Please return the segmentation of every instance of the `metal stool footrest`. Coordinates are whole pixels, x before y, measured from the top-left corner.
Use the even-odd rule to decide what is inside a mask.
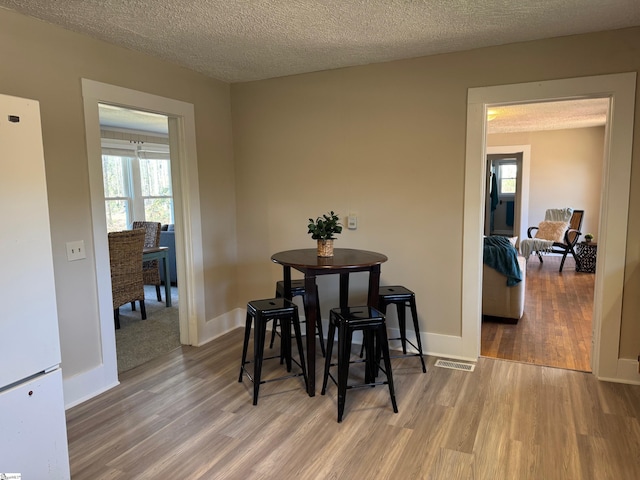
[[[304,372],[300,371],[299,373],[294,373],[287,375],[280,376],[276,378],[262,380],[258,383],[263,384],[275,381],[283,380],[296,377],[305,376]],[[246,366],[255,362],[251,360],[247,360],[242,367],[244,373],[250,381],[254,382],[253,375],[247,370]],[[263,362],[267,360],[277,359],[281,360],[281,356],[280,355],[276,356],[272,356],[263,358]],[[293,358],[291,358],[291,362],[295,364],[302,369],[302,364]]]

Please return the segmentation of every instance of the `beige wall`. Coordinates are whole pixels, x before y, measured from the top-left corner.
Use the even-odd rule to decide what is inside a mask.
[[[313,246],[305,228],[307,218],[333,208],[343,216],[353,211],[359,214],[359,230],[342,234],[336,245],[381,251],[390,257],[382,269],[382,283],[401,283],[416,291],[422,327],[426,332],[456,336],[461,334],[461,247],[466,129],[467,88],[639,70],[640,28],[508,45],[464,52],[232,85],[232,111],[237,175],[238,217],[241,301],[269,293],[282,272],[268,261],[270,254],[278,250]],[[624,307],[622,355],[632,359],[640,349],[640,328],[638,320],[640,280],[637,273],[640,250],[640,197],[631,193],[627,261]],[[336,305],[335,288],[320,294],[326,306]],[[640,175],[634,167],[631,182],[631,192],[639,192]],[[640,154],[634,150],[633,167],[640,163]],[[634,139],[640,138],[640,128],[636,122]]]
[[[51,25],[0,9],[0,93],[35,99],[40,102],[51,224],[62,354],[62,363],[65,379],[89,370],[102,363],[100,345],[87,159],[81,85],[81,77],[192,103],[195,107],[198,165],[203,224],[207,318],[213,318],[236,307],[235,276],[235,226],[234,179],[230,116],[229,85],[150,57],[69,32]],[[80,239],[85,241],[88,257],[85,261],[67,262],[65,242]]]
[[[383,64],[368,68],[354,68],[232,86],[234,141],[237,170],[239,246],[241,294],[247,299],[267,294],[273,290],[273,282],[282,275],[281,269],[269,262],[271,253],[290,248],[315,247],[306,231],[307,219],[333,209],[344,218],[350,212],[358,213],[358,230],[344,230],[335,247],[362,248],[386,253],[390,260],[382,266],[382,283],[403,284],[416,291],[425,329],[438,333],[459,335],[461,316],[460,294],[461,272],[460,262],[462,193],[460,187],[463,170],[463,162],[451,162],[450,158],[464,159],[464,141],[466,93],[461,81],[452,80],[453,87],[440,96],[431,96],[429,91],[443,91],[445,79],[420,75],[420,65]],[[329,291],[320,291],[324,312],[336,304],[337,278],[323,281],[331,286]],[[447,152],[444,157],[433,152]]]
[[[529,213],[529,226],[534,226],[544,219],[546,209],[570,207],[585,210],[582,229],[583,234],[590,232],[598,236],[604,148],[604,127],[586,128],[488,135],[487,146],[531,145]]]
[[[461,248],[467,89],[471,87],[631,71],[640,68],[640,28],[526,43],[242,84],[228,85],[141,54],[94,40],[0,9],[0,93],[37,99],[41,107],[57,294],[65,378],[90,369],[100,361],[88,174],[80,78],[86,78],[195,104],[195,113],[204,256],[206,318],[212,319],[243,306],[248,299],[273,294],[274,281],[282,276],[280,269],[269,261],[270,254],[282,249],[313,246],[305,228],[307,219],[332,208],[344,216],[352,211],[359,215],[359,229],[342,234],[337,246],[378,250],[390,256],[382,272],[383,283],[403,283],[416,291],[423,331],[459,336],[461,320]],[[636,316],[640,308],[640,193],[639,154],[635,149],[632,172],[626,280],[622,325],[622,356],[634,357],[640,348],[640,326]],[[66,262],[65,242],[80,239],[86,241],[88,258],[81,262]],[[321,295],[327,305],[336,304],[336,282],[323,278]],[[640,139],[640,126],[636,121],[635,140]]]

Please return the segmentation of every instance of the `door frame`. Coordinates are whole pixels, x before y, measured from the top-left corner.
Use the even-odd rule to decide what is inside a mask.
[[[94,250],[103,365],[106,383],[117,383],[117,361],[111,287],[102,169],[102,155],[98,103],[104,103],[161,114],[168,117],[172,181],[174,193],[174,201],[177,279],[180,286],[179,307],[180,340],[182,344],[198,344],[197,318],[204,318],[204,294],[203,255],[195,134],[194,108],[192,104],[82,78],[82,82],[90,189]]]
[[[490,146],[486,147],[487,166],[491,160],[487,157],[491,155],[514,156],[518,166],[516,192],[516,210],[514,213],[514,236],[518,236],[517,246],[521,239],[525,238],[528,221],[529,198],[530,152],[530,145],[520,145],[518,146]],[[485,219],[485,233],[487,230],[489,219],[487,213],[490,213],[488,209],[488,200],[486,200]],[[489,192],[488,183],[485,186],[485,191]],[[487,183],[491,180],[487,177]]]
[[[593,374],[600,379],[629,382],[635,380],[628,375],[624,360],[619,358],[619,347],[626,254],[636,80],[636,72],[624,73],[468,89],[463,235],[462,316],[462,343],[463,357],[478,358],[480,351],[481,331],[482,233],[484,224],[487,112],[489,106],[599,97],[609,99],[610,106],[607,126],[605,130],[605,144],[599,232],[598,257],[594,299],[592,365]]]

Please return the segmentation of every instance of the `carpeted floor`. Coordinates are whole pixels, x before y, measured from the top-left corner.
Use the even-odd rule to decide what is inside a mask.
[[[180,346],[179,336],[178,309],[178,287],[172,287],[172,306],[167,308],[164,301],[164,287],[162,287],[163,301],[158,303],[154,286],[145,286],[145,303],[147,314],[147,320],[141,320],[139,308],[135,311],[131,311],[130,305],[122,306],[120,310],[120,318],[121,328],[116,331],[116,344],[117,350],[118,372],[122,373]]]

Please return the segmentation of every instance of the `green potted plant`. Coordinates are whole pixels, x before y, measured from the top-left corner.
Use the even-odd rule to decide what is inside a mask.
[[[313,239],[317,240],[319,257],[329,257],[333,256],[333,240],[335,239],[334,235],[340,234],[342,231],[342,225],[340,224],[338,214],[337,216],[333,210],[328,214],[324,214],[314,219],[309,217],[308,232],[311,235]]]
[[[588,243],[592,241],[594,237],[593,234],[590,233],[586,233],[584,237],[585,237],[585,241]]]

